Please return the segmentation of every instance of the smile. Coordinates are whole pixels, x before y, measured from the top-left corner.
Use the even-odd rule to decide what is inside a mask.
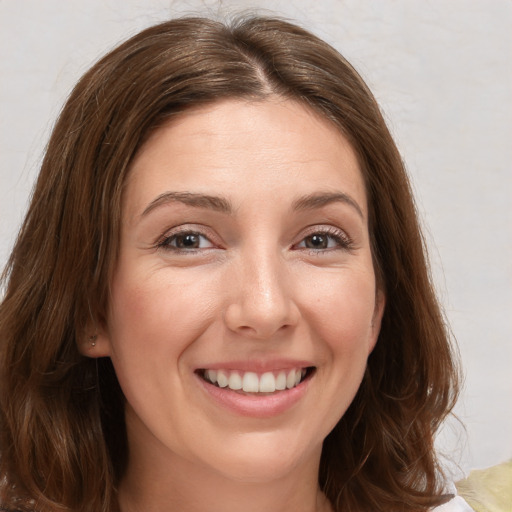
[[[313,367],[295,368],[259,374],[251,371],[245,371],[221,369],[217,370],[209,369],[204,369],[199,371],[199,375],[206,381],[220,388],[227,388],[234,391],[239,391],[247,393],[272,393],[292,389],[297,386],[313,372]]]

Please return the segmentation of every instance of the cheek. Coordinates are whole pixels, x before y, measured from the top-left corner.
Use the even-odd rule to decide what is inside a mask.
[[[108,328],[111,347],[111,357],[116,368],[121,372],[141,371],[148,366],[154,369],[155,365],[164,364],[177,367],[181,353],[199,336],[209,323],[213,313],[213,305],[206,290],[200,279],[184,279],[161,272],[149,273],[142,277],[121,272],[116,277],[112,286],[111,308],[108,320]]]
[[[373,331],[372,327],[375,310],[375,285],[372,271],[356,272],[340,272],[322,276],[304,287],[307,292],[302,301],[304,310],[310,319],[310,325],[314,325],[317,334],[328,343],[332,350],[348,353],[366,348],[373,339]]]
[[[359,272],[352,269],[336,269],[331,272],[318,272],[313,280],[303,281],[301,296],[302,309],[313,345],[317,348],[319,367],[317,375],[320,392],[315,398],[316,427],[324,438],[332,430],[351,404],[359,388],[364,375],[368,356],[373,346],[373,330],[372,325],[375,309],[375,287],[372,268],[367,266]]]
[[[197,280],[180,280],[163,272],[147,273],[142,277],[134,273],[123,273],[121,268],[112,285],[111,307],[108,322],[108,331],[110,343],[110,355],[118,380],[129,404],[137,411],[156,411],[160,409],[162,401],[169,400],[165,390],[173,389],[177,394],[182,387],[181,376],[186,368],[183,364],[185,354],[209,324],[212,309],[206,295],[200,293],[200,287]]]

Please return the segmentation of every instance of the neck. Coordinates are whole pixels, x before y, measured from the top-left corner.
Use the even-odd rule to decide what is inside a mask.
[[[160,446],[157,448],[145,445],[143,450],[130,450],[129,464],[125,475],[119,486],[119,506],[121,512],[169,512],[179,510],[185,512],[261,512],[326,512],[333,511],[328,501],[318,487],[318,470],[320,453],[316,453],[309,461],[299,465],[280,478],[262,479],[255,481],[241,481],[213,468],[192,462],[171,454]]]
[[[124,480],[119,491],[120,512],[169,512],[177,510],[185,512],[260,512],[264,510],[268,512],[327,512],[332,510],[326,498],[316,486],[306,487],[285,482],[255,483],[230,482],[225,479],[202,474],[196,470],[193,476],[178,475],[172,472],[172,477],[166,481],[140,482],[131,482],[129,478]]]

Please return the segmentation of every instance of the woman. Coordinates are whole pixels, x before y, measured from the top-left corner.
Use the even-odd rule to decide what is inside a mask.
[[[457,371],[444,324],[428,275],[424,247],[405,170],[374,99],[360,77],[334,49],[302,29],[277,19],[251,18],[226,26],[210,20],[190,18],[171,21],[145,30],[108,54],[81,79],[65,106],[53,132],[26,219],[5,272],[6,292],[0,311],[1,367],[1,499],[7,509],[47,511],[287,510],[424,511],[440,505],[456,509],[445,489],[433,446],[435,433],[457,396]]]

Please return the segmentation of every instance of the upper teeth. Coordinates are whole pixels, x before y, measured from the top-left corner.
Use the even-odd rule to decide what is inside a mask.
[[[233,370],[215,370],[209,369],[204,372],[204,377],[212,383],[217,385],[222,388],[227,387],[233,390],[242,390],[245,392],[261,392],[270,393],[279,390],[291,389],[299,384],[306,373],[306,369],[296,368],[296,369],[277,371],[279,372],[266,372],[260,375],[254,372],[244,372]]]

